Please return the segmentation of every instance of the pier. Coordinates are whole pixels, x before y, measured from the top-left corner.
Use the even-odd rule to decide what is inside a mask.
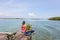
[[[28,36],[25,36],[24,33],[22,33],[19,31],[14,33],[5,32],[1,32],[0,35],[0,40],[32,40],[32,35]]]

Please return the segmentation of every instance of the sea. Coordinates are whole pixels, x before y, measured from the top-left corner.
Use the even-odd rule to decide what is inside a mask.
[[[21,30],[22,21],[23,21],[27,22],[25,23],[28,24],[32,25],[32,30],[36,31],[35,32],[32,36],[32,40],[60,40],[60,21],[56,21],[44,19],[31,19],[25,18],[27,19],[0,19],[0,32],[16,32],[20,30]]]

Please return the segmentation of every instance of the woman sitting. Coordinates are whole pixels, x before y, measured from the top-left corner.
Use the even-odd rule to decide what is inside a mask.
[[[24,33],[25,33],[26,29],[26,25],[24,20],[22,23],[21,32]]]
[[[23,21],[21,31],[22,29],[22,33],[24,33],[24,35],[28,36],[32,34],[34,31],[33,29],[32,31],[31,25],[28,24],[27,26],[25,23],[25,21]]]

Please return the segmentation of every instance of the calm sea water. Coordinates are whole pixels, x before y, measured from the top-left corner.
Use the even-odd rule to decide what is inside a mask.
[[[35,34],[33,35],[32,40],[60,40],[60,21],[55,21],[43,20],[37,20],[25,19],[0,19],[0,32],[15,32],[21,29],[21,25],[23,20],[27,21],[26,22],[26,24],[31,24],[33,29],[34,31],[35,29]]]

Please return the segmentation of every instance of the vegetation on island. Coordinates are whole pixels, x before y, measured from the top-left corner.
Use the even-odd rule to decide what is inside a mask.
[[[60,20],[60,17],[50,17],[52,18],[48,18],[48,20]]]

